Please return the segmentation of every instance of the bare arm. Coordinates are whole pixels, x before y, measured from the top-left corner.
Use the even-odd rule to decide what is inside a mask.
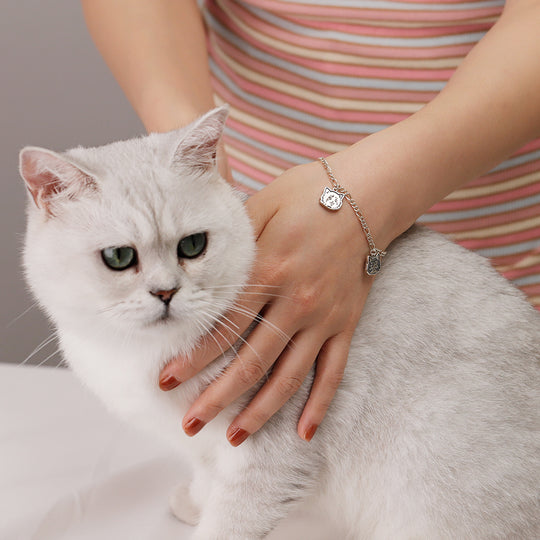
[[[82,0],[87,25],[97,47],[148,131],[167,131],[186,124],[214,106],[210,81],[203,23],[196,0]]]
[[[259,311],[264,305],[267,320],[293,337],[296,347],[278,349],[273,332],[262,326],[248,338],[249,347],[244,347],[226,374],[210,386],[192,406],[184,418],[185,432],[192,435],[234,399],[252,385],[274,363],[271,377],[244,411],[233,421],[228,433],[230,443],[237,445],[254,432],[292,395],[316,359],[316,377],[308,401],[298,425],[298,433],[308,441],[322,420],[342,376],[347,359],[349,344],[371,284],[363,273],[361,261],[365,259],[367,247],[358,223],[350,208],[331,216],[317,205],[322,188],[329,184],[321,163],[309,163],[289,170],[249,200],[247,206],[260,230],[257,277],[260,281],[274,286],[273,291],[296,301],[263,297],[258,305],[250,299],[239,306]],[[540,0],[509,0],[500,19],[461,64],[443,91],[428,105],[407,119],[375,134],[328,158],[340,183],[349,190],[362,209],[374,235],[377,247],[384,248],[435,203],[468,181],[486,172],[540,132]],[[182,381],[209,363],[219,352],[217,346],[209,345],[195,353],[189,361],[172,362],[162,373]],[[249,322],[231,311],[228,321],[238,325],[241,333]],[[217,332],[214,336],[221,347],[227,344]],[[293,237],[294,249],[281,239]],[[262,353],[257,357],[250,348]]]
[[[321,189],[329,182],[319,162],[292,168],[246,202],[258,237],[257,261],[253,282],[272,286],[273,294],[243,299],[226,320],[242,333],[252,321],[240,312],[264,310],[270,325],[259,325],[227,372],[197,399],[184,418],[184,428],[191,436],[255,383],[274,364],[271,377],[244,411],[233,421],[227,436],[235,446],[260,427],[296,390],[317,358],[316,379],[298,426],[299,434],[309,440],[322,420],[343,373],[351,339],[372,281],[361,270],[367,247],[354,215],[349,210],[332,215],[317,204]],[[383,248],[440,199],[468,181],[486,172],[540,132],[540,0],[508,0],[503,16],[462,63],[446,87],[432,102],[408,119],[367,138],[328,159],[341,184],[347,187],[366,215],[378,247]],[[201,20],[194,0],[83,0],[89,28],[98,46],[148,130],[168,130],[183,124],[213,106]],[[191,358],[174,360],[161,374],[168,390],[209,364],[231,340],[226,324],[216,336],[216,346],[201,347]],[[270,329],[271,324],[293,338],[296,347],[286,347]],[[282,242],[291,236],[295,242]]]
[[[406,229],[434,204],[465,183],[486,172],[506,158],[528,141],[540,135],[540,2],[536,0],[509,0],[500,19],[464,60],[441,93],[424,108],[404,121],[369,137],[333,156],[330,160],[343,184],[348,186],[368,215],[381,244],[386,244]]]

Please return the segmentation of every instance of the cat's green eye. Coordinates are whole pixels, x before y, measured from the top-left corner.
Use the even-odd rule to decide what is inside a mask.
[[[179,258],[186,258],[190,259],[195,258],[201,255],[205,249],[207,244],[207,234],[203,232],[201,233],[196,233],[188,236],[180,240],[177,249],[177,253]]]
[[[112,247],[106,248],[101,251],[102,258],[106,266],[114,270],[124,270],[137,264],[137,254],[134,248],[126,246],[122,247]]]

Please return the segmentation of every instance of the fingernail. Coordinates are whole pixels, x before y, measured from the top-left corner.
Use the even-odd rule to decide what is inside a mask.
[[[159,379],[159,386],[161,390],[168,391],[173,389],[180,385],[180,381],[177,379],[172,375],[167,375]]]
[[[227,437],[229,441],[232,446],[236,447],[243,443],[250,435],[248,432],[243,429],[239,428],[230,428]]]
[[[184,429],[185,433],[189,436],[194,436],[204,427],[206,423],[199,419],[194,417],[184,424]]]
[[[310,442],[313,437],[318,427],[318,425],[311,424],[305,431],[303,437],[306,441]]]

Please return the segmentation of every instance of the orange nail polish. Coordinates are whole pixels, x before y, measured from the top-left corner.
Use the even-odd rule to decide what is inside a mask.
[[[315,425],[313,424],[307,428],[304,433],[304,439],[309,442],[313,437],[318,427],[318,425]]]
[[[243,429],[239,428],[235,428],[233,431],[229,430],[227,437],[232,446],[236,447],[241,444],[249,437],[250,433],[249,433]]]
[[[194,436],[204,427],[206,423],[199,419],[193,416],[189,421],[185,423],[184,428],[185,433],[189,436]]]
[[[168,391],[173,389],[180,385],[180,381],[177,379],[172,375],[167,375],[159,379],[159,385],[161,389],[161,390]]]

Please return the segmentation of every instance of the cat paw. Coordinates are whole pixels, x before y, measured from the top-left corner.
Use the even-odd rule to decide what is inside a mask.
[[[193,502],[189,493],[189,484],[181,484],[174,489],[169,499],[170,508],[174,515],[181,521],[189,525],[195,526],[199,523],[200,512],[197,506]]]

